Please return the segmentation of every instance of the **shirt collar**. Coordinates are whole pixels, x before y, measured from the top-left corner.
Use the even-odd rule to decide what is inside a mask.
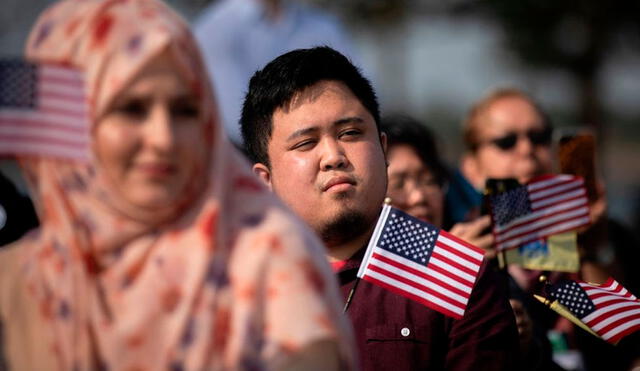
[[[345,261],[347,262],[335,273],[340,274],[346,271],[359,269],[363,258],[366,251],[366,245],[360,249],[349,258]]]

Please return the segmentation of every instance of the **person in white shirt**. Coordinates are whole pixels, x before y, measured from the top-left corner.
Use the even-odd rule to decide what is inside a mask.
[[[207,7],[193,24],[193,30],[204,57],[210,76],[214,76],[212,83],[219,105],[226,135],[237,145],[242,141],[238,123],[244,98],[250,77],[272,59],[288,51],[300,48],[324,45],[330,46],[351,58],[355,58],[350,42],[337,18],[330,14],[298,2],[283,0],[220,0]]]

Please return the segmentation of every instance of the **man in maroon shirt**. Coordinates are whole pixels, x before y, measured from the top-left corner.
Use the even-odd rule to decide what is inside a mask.
[[[372,233],[384,199],[387,185],[385,153],[386,137],[379,129],[379,109],[375,94],[368,80],[341,54],[327,47],[294,50],[277,58],[252,77],[244,105],[241,120],[242,132],[248,155],[254,163],[254,171],[284,202],[316,231],[326,245],[328,257],[335,267],[345,299],[353,286],[366,245]],[[484,263],[463,319],[454,320],[424,306],[365,281],[361,282],[353,297],[348,313],[354,326],[361,364],[364,370],[409,370],[438,369],[508,370],[516,368],[518,356],[518,337],[512,312],[507,299],[505,286]]]

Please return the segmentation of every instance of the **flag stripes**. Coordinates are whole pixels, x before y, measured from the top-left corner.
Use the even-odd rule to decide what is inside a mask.
[[[11,155],[41,155],[67,158],[86,161],[89,154],[89,115],[84,89],[84,83],[79,72],[70,68],[52,65],[35,65],[15,59],[0,61],[0,72],[2,79],[0,90],[4,104],[0,105],[0,154]]]
[[[428,282],[433,280],[440,281],[440,284],[448,290],[458,295],[464,296],[472,291],[468,287],[450,278],[445,274],[440,271],[434,271],[427,273],[421,271],[421,267],[411,267],[412,262],[408,261],[402,261],[402,258],[396,256],[391,253],[382,253],[374,253],[372,257],[378,262],[371,266],[374,266],[392,272],[401,269],[406,269],[407,274],[412,274],[413,276],[425,279],[425,286],[429,286]]]
[[[584,323],[590,327],[604,339],[613,343],[617,343],[620,339],[630,333],[640,330],[640,301],[616,281],[610,278],[604,285],[595,285],[582,282],[579,283],[596,306],[596,310],[582,319]]]
[[[386,276],[380,275],[374,271],[369,271],[367,275],[364,279],[380,286],[386,289],[397,293],[408,298],[431,308],[446,315],[457,319],[462,318],[464,311],[461,311],[459,308],[452,306],[427,292],[394,280]]]
[[[497,248],[500,250],[512,248],[552,235],[574,230],[590,223],[588,203],[583,180],[578,177],[566,175],[548,176],[537,179],[520,189],[509,191],[515,194],[519,192],[526,192],[530,209],[529,211],[522,210],[514,217],[503,223],[495,222],[493,229]],[[494,215],[498,213],[510,214],[512,206],[512,201],[509,194],[498,197],[492,197],[492,211]]]
[[[483,251],[447,233],[389,206],[385,205],[357,276],[454,318],[462,318],[483,259]]]
[[[614,344],[627,335],[640,329],[640,301],[617,282],[611,278],[604,284],[600,285],[577,281],[564,281],[553,286],[549,292],[550,296],[555,299],[587,326],[606,341]]]

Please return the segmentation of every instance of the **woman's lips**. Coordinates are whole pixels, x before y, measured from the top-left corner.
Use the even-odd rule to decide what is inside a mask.
[[[177,167],[173,165],[169,164],[149,163],[137,165],[137,169],[143,173],[149,176],[156,177],[167,177],[173,175],[177,171]]]
[[[432,220],[431,213],[422,209],[417,209],[419,210],[413,209],[411,209],[407,212],[411,215],[423,221],[430,223],[432,223]]]

